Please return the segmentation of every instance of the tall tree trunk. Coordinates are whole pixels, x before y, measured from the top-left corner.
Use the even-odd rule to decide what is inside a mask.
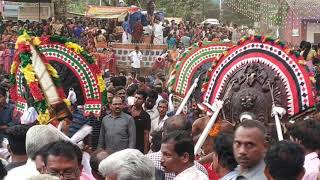
[[[54,8],[55,12],[54,13],[56,18],[63,18],[67,16],[67,7],[69,0],[56,0],[52,1],[54,2]]]

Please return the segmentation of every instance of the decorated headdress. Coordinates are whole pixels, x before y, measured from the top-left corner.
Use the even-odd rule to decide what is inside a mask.
[[[38,118],[39,124],[47,124],[53,117],[52,110],[58,108],[53,105],[62,100],[69,106],[71,101],[66,98],[70,88],[73,88],[77,96],[77,104],[84,105],[85,115],[94,114],[98,116],[100,113],[102,105],[106,103],[106,87],[100,71],[95,61],[82,47],[68,39],[59,36],[37,37],[32,37],[25,30],[18,38],[16,45],[16,51],[11,69],[10,78],[11,87],[10,92],[12,99],[16,101],[16,106],[17,110],[22,112],[27,104],[23,94],[28,88],[34,100],[34,106],[39,114]]]
[[[207,71],[214,65],[215,65],[215,61],[219,58],[224,51],[232,45],[228,44],[213,42],[198,42],[189,47],[186,51],[182,53],[175,66],[175,69],[171,73],[167,85],[170,92],[174,93],[174,101],[181,102],[183,98],[187,94],[188,90],[192,85],[196,78],[200,77],[199,83],[200,85],[195,92],[195,96],[199,96],[197,97],[200,98],[201,88],[201,84],[205,81],[204,77],[205,77]]]
[[[244,37],[239,41],[237,46],[231,48],[223,54],[217,63],[216,67],[212,70],[208,84],[204,87],[205,91],[203,104],[207,106],[209,111],[213,109],[209,106],[222,99],[224,103],[221,115],[226,119],[238,122],[244,117],[256,119],[267,123],[271,122],[273,107],[280,107],[286,110],[286,114],[282,119],[286,120],[313,107],[315,103],[314,94],[312,90],[312,80],[314,79],[306,69],[303,58],[296,52],[291,50],[282,41],[268,37],[262,36],[253,36],[249,37]]]

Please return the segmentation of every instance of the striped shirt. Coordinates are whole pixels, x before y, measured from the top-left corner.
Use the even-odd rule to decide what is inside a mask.
[[[160,151],[157,152],[148,154],[145,156],[147,157],[153,161],[155,167],[160,170],[164,172],[164,169],[160,162],[161,158],[162,155]],[[196,168],[204,173],[204,174],[208,175],[208,174],[205,168],[199,163],[195,161],[194,160],[194,164]],[[165,180],[172,180],[177,176],[174,173],[165,173]]]

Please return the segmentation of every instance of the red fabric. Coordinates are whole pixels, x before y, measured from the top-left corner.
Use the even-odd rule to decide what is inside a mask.
[[[142,37],[143,31],[143,25],[139,22],[138,22],[134,25],[133,29],[133,33],[132,34],[133,40],[135,40],[140,41]]]
[[[218,175],[212,168],[210,163],[206,163],[208,164],[203,164],[203,165],[207,171],[209,176],[209,179],[212,180],[219,180],[219,176]]]
[[[9,49],[5,49],[3,53],[2,54],[2,59],[3,67],[6,73],[9,73],[10,72],[11,64],[10,55],[10,51]]]
[[[161,57],[157,57],[159,58],[154,62],[152,69],[155,70],[164,69],[166,64],[165,59]]]
[[[110,50],[107,54],[106,64],[106,68],[108,68],[111,73],[117,74],[116,65],[116,61],[115,52],[112,51],[111,53]]]

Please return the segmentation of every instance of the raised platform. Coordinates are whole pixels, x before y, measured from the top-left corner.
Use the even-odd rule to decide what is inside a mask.
[[[116,58],[117,66],[118,70],[127,70],[131,68],[130,64],[131,64],[130,60],[128,56],[130,52],[134,51],[135,47],[138,46],[143,55],[143,59],[142,72],[145,74],[149,72],[153,64],[157,57],[161,54],[163,50],[167,48],[167,45],[163,45],[143,44],[128,44],[116,43],[112,43],[113,49],[115,50],[116,54]]]

